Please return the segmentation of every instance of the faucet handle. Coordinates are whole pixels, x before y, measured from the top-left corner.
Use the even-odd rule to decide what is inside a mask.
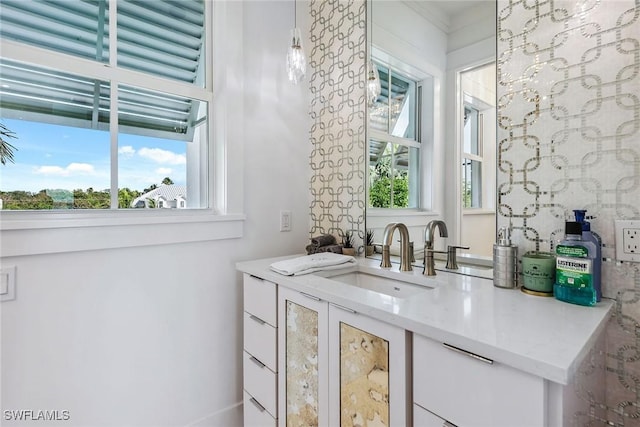
[[[423,271],[423,275],[428,276],[432,276],[436,275],[435,270],[434,254],[437,253],[445,254],[448,252],[435,250],[430,248],[425,248],[424,254]]]
[[[447,261],[446,268],[449,269],[457,269],[459,268],[457,264],[457,254],[456,250],[459,249],[464,249],[466,250],[471,249],[467,246],[463,246],[449,245],[447,248]]]

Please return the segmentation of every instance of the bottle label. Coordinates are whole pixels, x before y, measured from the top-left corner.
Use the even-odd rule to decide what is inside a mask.
[[[556,248],[556,252],[558,256],[556,259],[556,282],[560,285],[581,289],[588,288],[593,288],[593,261],[588,258],[588,251],[585,247],[579,246],[569,246],[561,245]]]
[[[556,249],[556,254],[560,256],[572,257],[583,258],[588,258],[588,249],[583,246],[575,246],[559,245]]]

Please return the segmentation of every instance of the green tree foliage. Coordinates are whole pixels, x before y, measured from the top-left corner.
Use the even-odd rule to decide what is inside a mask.
[[[108,189],[97,191],[90,187],[85,190],[81,189],[76,189],[72,191],[61,189],[52,189],[42,190],[36,193],[24,191],[14,191],[4,192],[0,191],[0,198],[3,204],[2,208],[6,210],[40,210],[63,209],[110,209],[110,192]],[[131,202],[142,194],[152,190],[158,188],[158,185],[154,184],[142,191],[134,190],[127,188],[121,188],[118,192],[118,208],[125,209],[131,208]],[[163,180],[163,184],[170,185],[174,182],[168,177]],[[151,208],[155,207],[154,200],[149,200],[147,205]]]
[[[8,161],[14,164],[14,151],[16,150],[15,146],[14,146],[7,141],[8,138],[16,138],[15,133],[7,128],[4,124],[0,122],[0,164],[5,165]]]
[[[3,201],[3,209],[12,210],[23,210],[53,209],[54,203],[53,199],[48,195],[47,195],[45,190],[42,190],[37,193],[33,193],[22,191],[4,192],[0,192],[0,197]]]
[[[153,190],[158,188],[158,185],[156,184],[152,184],[152,185],[148,187],[143,190],[142,189],[142,194],[147,193]]]
[[[74,199],[73,208],[76,209],[106,209],[110,208],[110,194],[109,190],[95,191],[91,187],[84,191],[80,189],[73,190]]]
[[[473,207],[472,198],[472,190],[471,183],[469,182],[463,182],[462,185],[462,202],[463,208],[469,208]]]
[[[120,188],[118,194],[118,207],[121,209],[131,208],[131,202],[141,195],[142,193],[136,190],[132,190],[128,188]]]
[[[392,179],[392,170],[389,156],[381,159],[374,167],[370,167],[370,175],[372,179],[369,196],[371,206],[379,208],[401,208],[408,207],[409,197],[409,181],[406,173],[396,171]],[[393,206],[391,200],[392,180],[393,182]]]

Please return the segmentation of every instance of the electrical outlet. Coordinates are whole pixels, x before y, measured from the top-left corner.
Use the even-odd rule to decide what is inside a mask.
[[[623,228],[623,249],[625,253],[633,254],[634,253],[640,253],[639,247],[640,245],[640,236],[639,229],[633,228]]]
[[[280,212],[280,231],[282,232],[291,231],[291,211],[285,210],[281,211]]]
[[[623,261],[640,262],[640,220],[616,220],[615,223],[616,259],[619,261]]]

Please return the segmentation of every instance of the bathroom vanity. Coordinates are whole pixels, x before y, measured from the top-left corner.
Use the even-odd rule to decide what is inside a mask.
[[[589,381],[589,390],[604,390],[604,374],[602,358],[603,332],[613,304],[606,299],[594,307],[581,307],[542,297],[529,296],[517,290],[495,288],[490,280],[441,272],[433,277],[424,277],[419,270],[404,272],[380,268],[375,260],[360,258],[355,266],[300,276],[284,276],[270,270],[269,265],[284,258],[239,262],[236,268],[244,274],[244,418],[246,426],[318,425],[323,426],[385,425],[390,426],[567,426],[589,412],[588,401],[576,393],[577,386]]]

